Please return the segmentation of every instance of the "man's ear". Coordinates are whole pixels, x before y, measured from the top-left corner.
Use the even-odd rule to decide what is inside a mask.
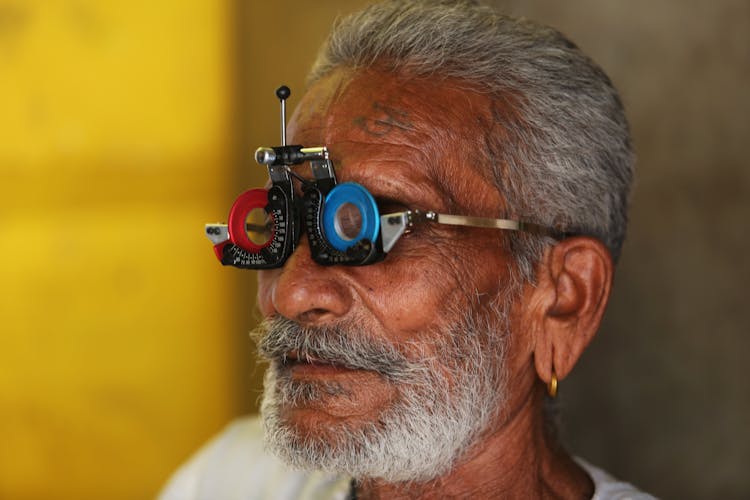
[[[533,311],[535,368],[540,378],[546,383],[550,382],[553,372],[559,380],[568,375],[589,343],[597,332],[610,294],[614,268],[610,252],[599,240],[588,237],[571,237],[549,248],[537,269],[538,284],[533,293],[535,306]]]

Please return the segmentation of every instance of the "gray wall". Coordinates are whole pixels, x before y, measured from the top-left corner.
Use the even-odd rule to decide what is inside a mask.
[[[745,290],[750,278],[748,218],[750,214],[750,165],[744,147],[750,139],[750,4],[747,0],[613,1],[580,0],[573,2],[512,1],[505,4],[511,11],[549,23],[572,37],[603,66],[621,90],[631,122],[638,157],[637,184],[634,195],[629,236],[617,275],[614,295],[602,330],[571,378],[562,385],[563,420],[566,440],[572,450],[668,498],[747,498],[750,494],[750,389],[746,383],[750,343]]]
[[[750,355],[750,332],[744,288],[750,281],[748,217],[750,213],[750,167],[743,148],[750,139],[750,2],[746,0],[617,0],[569,0],[565,2],[507,0],[498,3],[508,12],[543,21],[565,32],[606,69],[621,92],[630,118],[638,157],[638,180],[633,199],[630,233],[616,278],[615,291],[603,327],[572,376],[561,383],[563,435],[570,450],[665,498],[750,498],[750,393],[746,360]],[[246,140],[238,151],[239,158],[258,145],[277,141],[276,103],[271,94],[279,82],[289,83],[299,96],[303,76],[336,11],[350,11],[367,2],[322,1],[314,3],[286,0],[267,6],[238,2],[239,53],[238,128]],[[248,305],[253,286],[247,283],[237,296],[248,325],[255,321]],[[238,184],[245,187],[263,178],[243,173],[254,168],[245,160],[238,160]],[[257,376],[249,383],[246,407],[252,407],[258,388]],[[243,357],[250,351],[243,338],[239,352]]]

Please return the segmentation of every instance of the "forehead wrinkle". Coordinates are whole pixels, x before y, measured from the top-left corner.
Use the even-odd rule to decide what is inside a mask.
[[[350,79],[345,78],[347,71],[343,68],[333,72],[320,80],[307,89],[302,100],[296,108],[289,122],[288,130],[296,143],[300,143],[311,148],[310,141],[305,140],[305,135],[314,135],[318,131],[325,131],[330,130],[334,116],[330,109],[335,107],[348,84]],[[327,136],[323,136],[320,141],[316,140],[312,142],[322,142],[318,146],[326,145]],[[336,83],[332,90],[324,85],[330,82]]]
[[[399,74],[391,75],[398,92],[387,96],[386,104],[408,111],[414,122],[420,125],[408,134],[397,134],[408,141],[416,140],[420,147],[421,165],[440,189],[446,203],[452,210],[462,209],[479,210],[493,216],[504,211],[504,204],[499,192],[492,182],[489,165],[479,165],[476,159],[484,157],[477,152],[484,150],[482,123],[491,120],[492,102],[488,95],[463,82],[446,79],[437,80]]]
[[[378,162],[386,162],[401,161],[408,164],[412,160],[417,160],[419,164],[429,164],[427,156],[420,148],[410,143],[383,142],[375,144],[355,139],[345,139],[334,142],[336,149],[346,151],[348,156],[347,163],[362,162],[366,162],[371,155],[365,150],[374,148],[378,149],[378,153],[382,153],[382,157],[376,157]],[[417,158],[405,158],[403,152],[405,148]],[[361,156],[365,156],[365,159],[360,158],[359,151],[362,151]],[[332,151],[332,157],[336,155],[336,151]]]
[[[336,128],[334,125],[339,113],[345,115],[346,111],[345,107],[339,105],[339,102],[343,99],[354,80],[350,77],[351,71],[344,68],[333,72],[331,77],[337,79],[336,86],[328,103],[323,124],[323,144],[325,145],[333,142],[331,137]],[[343,75],[341,76],[337,78],[338,75]]]
[[[326,77],[329,81],[326,89],[317,90],[326,97],[324,106],[317,106],[313,113],[320,116],[307,116],[301,128],[295,129],[295,141],[309,138],[328,146],[339,173],[345,176],[349,166],[366,165],[370,156],[381,162],[404,157],[411,170],[420,171],[432,185],[443,206],[453,212],[468,210],[467,214],[497,215],[504,211],[501,195],[488,177],[488,166],[477,164],[477,151],[483,149],[481,120],[490,121],[490,101],[487,96],[454,82],[436,81],[390,74],[384,81],[383,74],[371,75],[368,71],[340,68]],[[413,128],[393,127],[387,137],[367,136],[365,132],[350,123],[360,114],[371,122],[384,119],[386,107],[406,114]],[[380,108],[373,107],[372,103],[377,100],[383,103]],[[378,96],[371,100],[370,95]]]
[[[439,184],[452,210],[469,210],[469,213],[497,216],[505,211],[505,201],[492,180],[490,166],[476,161],[485,157],[481,153],[485,147],[484,139],[485,132],[481,126],[481,120],[490,116],[491,103],[486,95],[464,88],[453,88],[449,85],[445,90],[450,93],[450,98],[436,100],[437,106],[429,110],[430,114],[426,119],[430,121],[433,132],[429,146],[436,161],[429,165],[435,170],[433,175],[444,181]],[[424,108],[419,108],[418,112],[424,112]]]

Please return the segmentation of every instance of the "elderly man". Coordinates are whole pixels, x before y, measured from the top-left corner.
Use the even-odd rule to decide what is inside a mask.
[[[605,74],[572,43],[550,28],[505,17],[472,2],[390,2],[374,5],[337,23],[312,69],[309,87],[289,124],[290,143],[313,147],[319,166],[335,166],[336,180],[371,194],[379,214],[393,214],[367,248],[377,239],[381,255],[352,262],[321,260],[320,229],[312,216],[288,255],[259,272],[259,307],[266,319],[257,338],[261,356],[268,360],[261,424],[252,418],[234,423],[177,473],[162,498],[651,498],[562,450],[551,431],[543,409],[596,333],[610,293],[614,264],[623,243],[633,164],[628,128],[619,98]],[[312,174],[300,161],[280,170],[298,194],[314,192]],[[344,240],[355,239],[363,214],[335,218],[332,226]],[[388,245],[381,243],[392,220],[408,222]]]

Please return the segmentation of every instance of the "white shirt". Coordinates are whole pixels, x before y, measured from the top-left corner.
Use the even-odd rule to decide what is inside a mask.
[[[293,470],[263,449],[260,419],[249,417],[234,422],[208,443],[175,473],[159,496],[160,500],[346,500],[350,490],[350,478],[339,474]],[[618,481],[603,471],[580,459],[576,459],[593,480],[595,491],[592,500],[647,500],[655,498],[640,491],[630,484]]]

